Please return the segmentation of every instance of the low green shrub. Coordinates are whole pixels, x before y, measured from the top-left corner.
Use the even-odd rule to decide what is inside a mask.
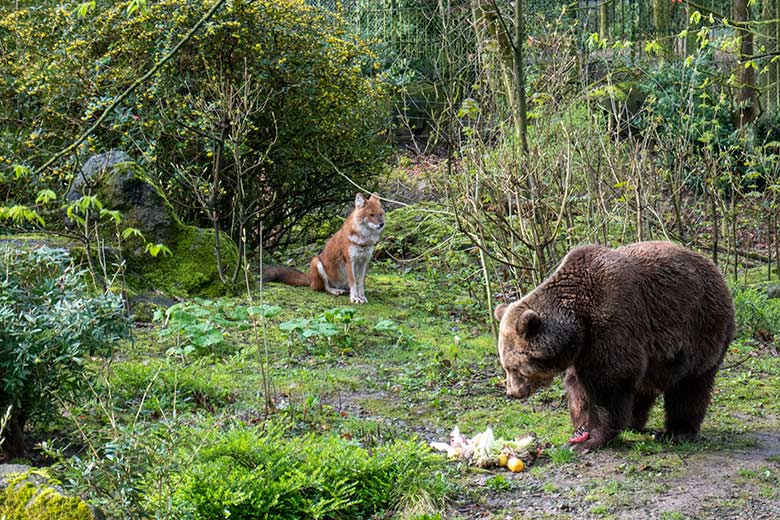
[[[4,412],[10,405],[12,409],[3,447],[7,452],[17,454],[24,451],[24,427],[29,419],[43,420],[57,411],[59,401],[67,402],[78,396],[84,385],[85,360],[92,355],[107,355],[114,342],[128,334],[128,321],[124,315],[121,297],[112,293],[94,294],[86,282],[85,273],[72,263],[66,250],[49,248],[21,249],[0,245],[0,372],[3,376],[0,391],[0,409]]]
[[[243,428],[231,431],[209,448],[204,449],[183,476],[182,485],[174,496],[181,510],[190,509],[194,519],[230,518],[234,520],[246,520],[260,518],[293,519],[361,519],[416,506],[420,502],[440,506],[448,486],[440,470],[442,459],[433,454],[425,445],[414,441],[396,441],[370,451],[354,442],[335,435],[319,436],[311,434],[294,438],[285,437],[284,428],[272,427],[265,431]]]
[[[380,259],[390,259],[411,264],[422,264],[431,269],[430,265],[439,265],[442,271],[459,273],[464,269],[473,268],[477,262],[477,255],[467,253],[473,246],[464,235],[459,232],[456,221],[443,205],[430,203],[420,203],[396,209],[389,213],[387,219],[387,227],[377,248],[377,254]]]
[[[765,291],[754,288],[743,288],[734,290],[733,294],[736,313],[737,329],[737,339],[749,339],[754,338],[766,340],[771,340],[780,333],[780,299],[769,299]]]
[[[158,309],[154,314],[153,321],[162,322],[163,326],[158,329],[157,334],[162,344],[174,343],[167,351],[167,355],[173,355],[185,358],[191,354],[200,355],[218,355],[230,351],[231,343],[226,336],[231,332],[248,330],[251,326],[251,320],[262,316],[269,318],[276,316],[283,309],[272,305],[248,306],[237,304],[229,300],[225,301],[202,299],[197,298],[192,301],[187,301],[176,304],[163,311]]]
[[[307,350],[314,350],[317,346],[325,348],[334,345],[344,353],[352,350],[356,340],[354,336],[355,328],[364,324],[366,318],[356,315],[356,309],[351,307],[341,307],[327,310],[316,317],[310,319],[306,318],[295,318],[280,324],[278,328],[288,333],[288,347],[290,354],[296,341],[307,346]]]

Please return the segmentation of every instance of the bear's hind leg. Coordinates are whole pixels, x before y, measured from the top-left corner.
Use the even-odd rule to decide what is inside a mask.
[[[664,403],[666,415],[665,426],[665,431],[657,437],[661,440],[686,441],[695,440],[698,435],[710,400],[710,395],[718,366],[701,375],[694,375],[686,377],[665,392],[664,397]]]
[[[657,393],[644,393],[636,392],[634,395],[634,399],[630,429],[639,432],[645,431],[645,427],[652,407],[655,403],[657,397]]]

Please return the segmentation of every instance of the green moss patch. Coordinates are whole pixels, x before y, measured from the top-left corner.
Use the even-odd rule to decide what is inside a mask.
[[[167,245],[172,255],[161,255],[156,258],[145,256],[135,258],[129,263],[132,274],[129,278],[130,283],[139,291],[155,289],[171,296],[188,296],[199,295],[213,297],[231,292],[231,287],[223,283],[219,277],[215,247],[215,231],[176,223],[175,232]],[[223,272],[229,278],[238,260],[238,252],[235,244],[225,233],[220,234],[220,250]]]
[[[8,486],[0,494],[0,518],[19,520],[92,520],[96,518],[87,504],[81,498],[64,496],[54,488],[44,484],[39,485],[27,479],[30,472],[26,474],[20,474],[11,479]]]

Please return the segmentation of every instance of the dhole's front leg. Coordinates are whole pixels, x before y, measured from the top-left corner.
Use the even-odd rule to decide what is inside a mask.
[[[368,303],[364,293],[364,280],[367,263],[351,259],[347,264],[347,271],[350,289],[350,300],[354,303]]]

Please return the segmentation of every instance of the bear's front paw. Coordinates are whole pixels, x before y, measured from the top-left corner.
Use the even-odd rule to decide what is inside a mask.
[[[568,441],[571,444],[579,444],[584,442],[589,439],[590,435],[585,426],[583,425],[576,429],[573,434]]]
[[[584,425],[575,431],[573,435],[569,440],[570,447],[571,451],[576,452],[581,454],[585,454],[591,451],[599,448],[606,444],[614,435],[610,436],[605,434],[597,428],[589,430],[586,430]]]
[[[569,449],[573,452],[584,455],[600,447],[602,445],[599,443],[595,443],[589,440],[576,443],[570,443]]]

